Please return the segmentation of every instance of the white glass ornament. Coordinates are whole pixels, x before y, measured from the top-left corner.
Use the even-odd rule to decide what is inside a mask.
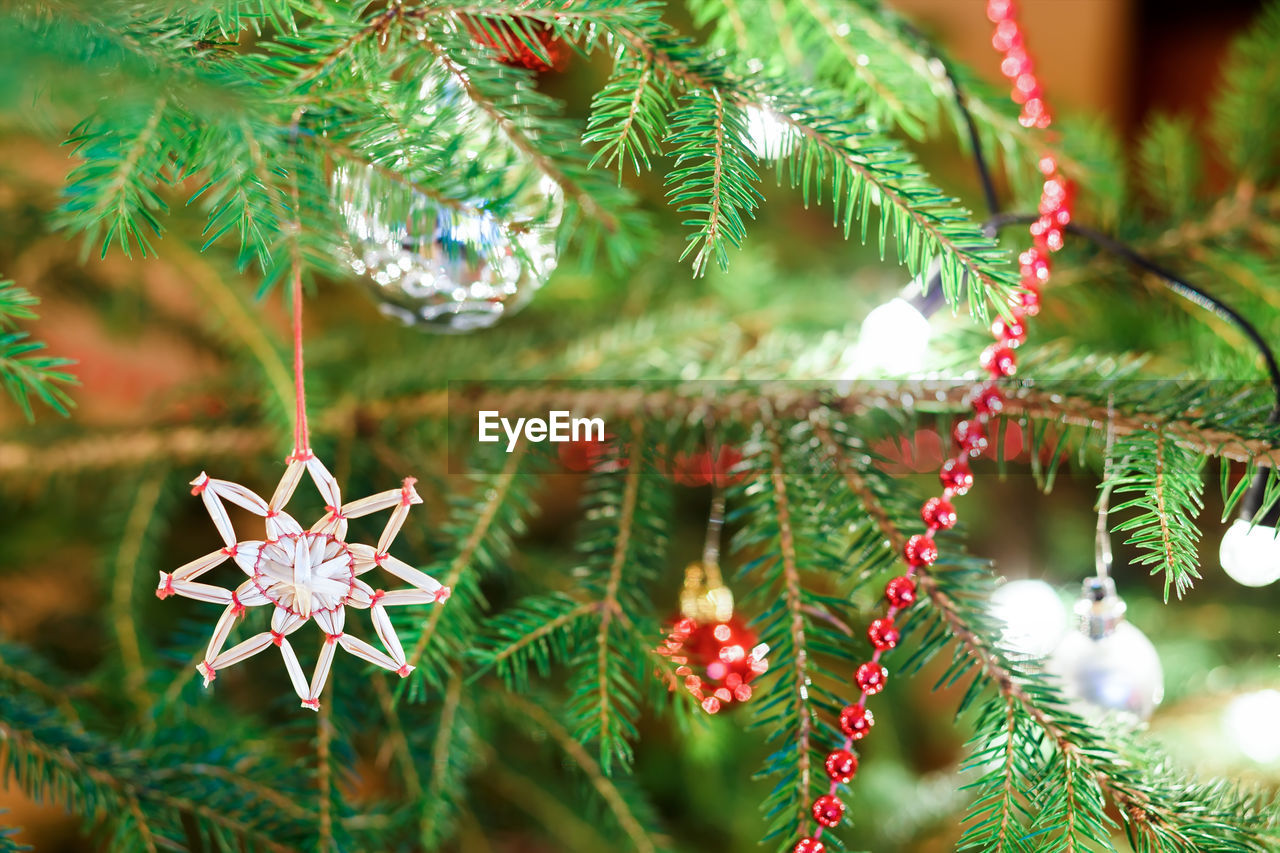
[[[545,181],[529,204],[528,215],[502,221],[479,205],[459,209],[413,191],[406,204],[394,207],[372,189],[371,174],[339,169],[334,176],[335,193],[349,232],[351,268],[365,277],[382,312],[427,331],[458,334],[488,327],[523,307],[545,282],[557,264],[555,231],[560,219],[559,189]]]
[[[1068,632],[1046,664],[1046,669],[1060,678],[1066,694],[1075,700],[1074,708],[1085,717],[1096,719],[1112,712],[1135,722],[1148,720],[1164,696],[1163,670],[1156,649],[1143,632],[1124,619],[1125,605],[1116,594],[1114,584],[1110,578],[1095,578],[1086,580],[1084,593],[1075,608],[1078,630]]]
[[[1067,610],[1056,590],[1043,580],[1021,579],[1002,584],[991,596],[990,614],[1005,624],[1000,644],[1012,654],[1034,659],[1044,658],[1057,648],[1068,628]]]
[[[1222,539],[1220,550],[1220,563],[1225,572],[1239,584],[1249,587],[1262,587],[1280,580],[1280,539],[1275,528],[1262,523],[1252,524],[1250,520],[1240,518],[1235,520]]]

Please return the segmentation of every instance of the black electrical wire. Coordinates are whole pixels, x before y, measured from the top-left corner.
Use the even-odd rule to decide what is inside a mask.
[[[1237,327],[1262,354],[1276,400],[1266,423],[1280,424],[1280,365],[1272,348],[1255,325],[1229,305],[1128,245],[1101,231],[1071,222],[1065,228],[1067,232],[1084,239],[1158,277],[1166,288]],[[1038,220],[1039,215],[1010,213],[1002,213],[991,172],[983,151],[976,123],[967,105],[964,93],[946,61],[935,54],[951,89],[956,105],[964,119],[971,145],[972,157],[990,216],[984,226],[984,231],[992,236],[1002,227],[1017,224],[1028,225]],[[925,288],[927,293],[942,284],[940,269],[929,280]]]
[[[1158,277],[1167,289],[1236,326],[1259,350],[1264,360],[1275,395],[1275,403],[1267,422],[1271,424],[1280,423],[1280,365],[1273,350],[1255,325],[1229,305],[1128,245],[1098,230],[1070,222],[1064,229],[1069,233],[1082,238]],[[986,223],[998,229],[1010,225],[1028,225],[1040,219],[1037,214],[1024,214],[1009,213],[995,215]]]

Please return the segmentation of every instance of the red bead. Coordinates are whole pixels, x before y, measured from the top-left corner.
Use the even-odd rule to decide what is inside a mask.
[[[885,589],[885,596],[888,603],[895,608],[903,609],[912,605],[917,598],[915,581],[910,577],[905,575],[894,578],[887,582]]]
[[[980,363],[994,378],[1011,377],[1016,373],[1016,357],[1013,351],[1009,346],[1002,344],[992,344],[985,349],[980,357]]]
[[[821,797],[814,801],[812,812],[815,820],[824,827],[832,828],[839,824],[845,811],[845,806],[836,796],[828,794]]]
[[[909,565],[916,567],[930,566],[935,562],[938,556],[938,549],[936,544],[930,537],[918,534],[911,537],[904,546],[904,558]]]
[[[834,781],[841,784],[846,784],[852,779],[858,769],[858,759],[853,753],[847,750],[840,749],[830,753],[825,760],[825,766],[828,776]]]
[[[1057,172],[1058,166],[1056,159],[1052,156],[1046,155],[1040,159],[1038,165],[1041,173],[1047,176],[1052,175]]]
[[[993,415],[1001,411],[1003,407],[1003,397],[998,388],[994,386],[985,386],[977,392],[970,402],[975,412],[981,415]]]
[[[816,839],[807,837],[797,842],[793,849],[793,853],[825,853],[825,845],[820,841]]]
[[[1012,17],[1015,12],[1015,6],[1013,0],[988,0],[987,9],[987,17],[993,22],[998,23]]]
[[[981,455],[988,445],[986,429],[980,421],[967,419],[958,421],[953,429],[953,438],[957,446],[963,451],[974,457]]]
[[[887,651],[893,649],[899,641],[900,633],[891,618],[883,617],[872,621],[868,628],[868,637],[874,648],[880,651]]]
[[[1020,273],[1023,279],[1030,279],[1041,282],[1048,280],[1051,266],[1048,256],[1035,246],[1026,250],[1019,255]]]
[[[860,705],[851,705],[844,708],[840,715],[839,721],[841,729],[846,735],[855,740],[862,740],[874,725],[874,717],[871,711]]]
[[[953,528],[957,520],[957,515],[954,505],[943,498],[934,497],[927,500],[921,508],[921,517],[925,524],[932,528],[947,529]]]
[[[992,322],[991,331],[993,336],[1011,348],[1016,348],[1026,341],[1026,327],[1020,318],[1007,319],[1003,317],[998,317]]]
[[[1034,316],[1038,314],[1040,306],[1040,298],[1037,291],[1030,289],[1021,290],[1017,295],[1015,305],[1025,316]]]
[[[854,680],[858,687],[869,695],[873,695],[882,691],[887,684],[888,670],[877,662],[866,662],[859,666],[855,673]]]
[[[965,460],[957,458],[945,460],[940,470],[939,477],[943,486],[958,495],[963,495],[969,490],[973,482],[973,476],[968,464]]]

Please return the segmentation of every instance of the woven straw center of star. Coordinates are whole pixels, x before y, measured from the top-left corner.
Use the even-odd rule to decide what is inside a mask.
[[[255,566],[254,581],[263,594],[278,606],[298,616],[307,617],[316,612],[335,609],[346,604],[355,582],[354,556],[345,543],[328,534],[304,532],[299,534],[288,534],[264,543]]]

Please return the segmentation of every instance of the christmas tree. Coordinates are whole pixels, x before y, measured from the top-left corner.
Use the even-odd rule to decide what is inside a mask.
[[[0,501],[0,850],[639,851],[1280,851],[1280,750],[1273,583],[1280,578],[1280,371],[1275,358],[1280,190],[1280,3],[1212,11],[1233,30],[1209,69],[1189,50],[1175,85],[1212,78],[1202,114],[1149,112],[1125,128],[1060,104],[1036,50],[1060,46],[1080,4],[944,3],[968,37],[881,0],[502,1],[14,0],[0,8],[0,207],[7,227],[0,241]]]

